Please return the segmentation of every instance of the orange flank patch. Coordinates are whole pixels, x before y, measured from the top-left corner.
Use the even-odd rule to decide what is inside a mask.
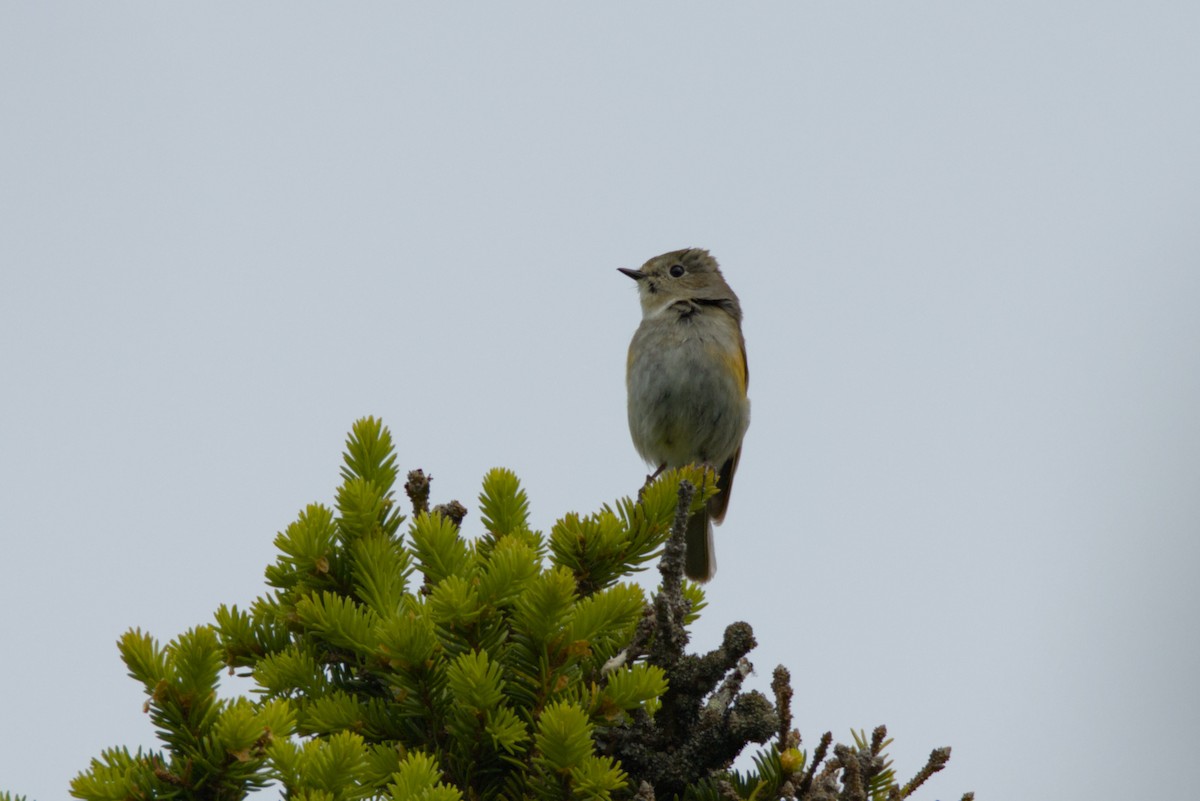
[[[744,348],[740,347],[736,350],[710,345],[709,350],[713,357],[723,362],[728,372],[735,376],[742,394],[746,394],[748,382],[748,372]]]

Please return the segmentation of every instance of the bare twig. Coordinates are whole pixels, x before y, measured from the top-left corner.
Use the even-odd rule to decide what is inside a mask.
[[[426,476],[421,468],[408,472],[404,489],[412,505],[414,516],[428,511],[428,503],[430,492],[430,483],[433,476]]]
[[[948,746],[932,750],[926,765],[903,787],[901,794],[902,798],[907,798],[931,776],[944,768],[950,757],[951,750]]]
[[[775,699],[775,705],[780,717],[780,726],[778,734],[777,750],[782,754],[786,749],[799,746],[799,736],[791,731],[792,722],[791,703],[793,696],[793,690],[790,683],[790,673],[783,665],[776,667],[773,673],[771,686]],[[793,738],[796,742],[792,743]]]

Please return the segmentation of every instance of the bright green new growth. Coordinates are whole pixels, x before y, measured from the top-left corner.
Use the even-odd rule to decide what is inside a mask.
[[[706,656],[685,655],[686,627],[704,605],[700,588],[682,581],[682,535],[687,516],[715,492],[715,476],[696,467],[669,472],[644,489],[638,501],[622,500],[588,517],[568,513],[546,536],[529,528],[526,496],[512,472],[496,468],[485,477],[479,503],[485,535],[468,542],[458,529],[464,510],[456,502],[428,510],[429,480],[416,470],[403,485],[414,511],[407,521],[395,503],[396,460],[389,431],[371,417],[355,423],[347,447],[334,509],[311,504],[274,540],[280,555],[265,571],[270,590],[247,610],[221,605],[214,625],[194,627],[165,646],[136,629],[119,640],[122,659],[149,696],[145,706],[163,744],[159,751],[108,749],[71,783],[72,794],[83,799],[239,799],[276,781],[287,799],[315,801],[366,799],[557,799],[770,797],[880,799],[906,796],[920,781],[900,789],[881,753],[883,735],[856,737],[856,748],[840,747],[818,775],[830,742],[825,736],[811,760],[798,750],[799,735],[791,730],[786,671],[776,673],[775,702],[741,689],[754,639],[746,623],[730,626],[722,646]],[[663,586],[649,603],[638,586],[621,582],[663,553]],[[257,698],[219,699],[218,676],[225,668],[253,677]],[[772,740],[750,777],[723,772],[746,744]]]

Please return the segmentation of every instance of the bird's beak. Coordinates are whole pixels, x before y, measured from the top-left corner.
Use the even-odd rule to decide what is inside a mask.
[[[619,272],[620,272],[635,280],[645,279],[646,275],[643,271],[628,268],[617,268]]]

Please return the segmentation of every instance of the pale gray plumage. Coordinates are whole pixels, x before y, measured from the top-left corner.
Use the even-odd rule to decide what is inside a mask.
[[[694,464],[709,464],[718,470],[720,492],[689,522],[685,568],[689,577],[703,582],[711,578],[716,568],[711,525],[724,519],[749,417],[750,404],[746,392],[748,379],[739,300],[723,278],[716,261],[705,249],[686,249],[663,254],[647,261],[639,270],[620,269],[637,282],[644,316],[630,343],[627,367],[628,413],[631,435],[637,451],[658,470]]]

